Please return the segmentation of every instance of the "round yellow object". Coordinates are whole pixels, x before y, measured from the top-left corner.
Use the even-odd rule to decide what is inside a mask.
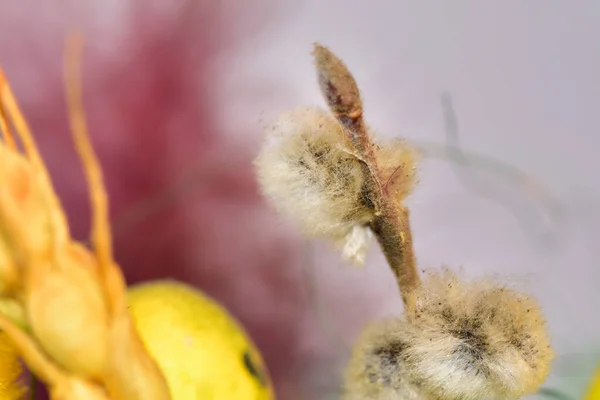
[[[165,375],[173,400],[193,400],[200,399],[223,400],[270,400],[274,397],[269,376],[259,353],[241,326],[229,315],[225,309],[213,300],[199,291],[187,285],[173,281],[159,281],[134,286],[129,289],[129,306],[141,338]]]
[[[598,366],[595,372],[593,379],[586,395],[584,398],[586,400],[600,400],[600,366]]]

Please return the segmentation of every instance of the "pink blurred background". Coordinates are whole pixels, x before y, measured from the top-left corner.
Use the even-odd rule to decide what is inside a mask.
[[[131,283],[159,277],[175,277],[192,283],[220,300],[241,320],[264,353],[281,399],[335,398],[347,347],[365,321],[402,310],[395,284],[376,247],[369,255],[367,268],[357,269],[344,265],[324,243],[302,241],[291,223],[275,216],[259,196],[250,163],[258,148],[262,122],[287,108],[322,103],[309,56],[313,40],[330,46],[348,63],[363,89],[369,121],[387,137],[401,135],[416,141],[426,153],[421,170],[421,185],[411,200],[417,253],[422,268],[434,268],[444,264],[463,268],[467,275],[498,273],[537,295],[546,309],[559,359],[548,385],[579,396],[600,347],[600,323],[590,310],[600,305],[597,238],[600,233],[598,162],[599,54],[593,51],[600,12],[590,1],[561,6],[540,1],[506,2],[490,7],[474,1],[443,2],[373,1],[368,7],[362,1],[159,1],[99,2],[0,0],[0,61],[33,128],[68,213],[74,235],[84,241],[89,227],[88,200],[81,170],[71,144],[66,117],[61,66],[64,35],[68,28],[82,26],[86,37],[84,76],[85,105],[93,142],[103,164],[114,220],[117,257]],[[505,179],[497,167],[481,176],[481,160],[458,170],[447,153],[435,153],[436,145],[444,142],[444,123],[438,96],[446,89],[454,95],[463,147],[518,167],[549,189],[543,196],[533,197],[526,187]],[[542,200],[551,195],[556,206],[544,208]],[[472,189],[486,187],[486,196]]]

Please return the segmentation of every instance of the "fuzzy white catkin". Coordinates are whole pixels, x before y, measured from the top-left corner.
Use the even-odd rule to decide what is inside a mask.
[[[373,233],[368,227],[360,225],[355,225],[347,235],[346,235],[342,244],[342,257],[356,265],[363,265],[365,262],[368,249],[373,237]]]
[[[553,355],[543,317],[538,304],[528,296],[486,281],[462,282],[450,271],[439,274],[429,274],[418,291],[418,298],[415,312],[400,319],[390,319],[368,326],[356,343],[345,380],[346,400],[362,398],[366,400],[452,400],[515,399],[536,391],[547,376]]]
[[[299,108],[282,115],[267,128],[266,135],[262,148],[255,162],[257,174],[261,190],[272,206],[281,213],[298,221],[307,235],[315,237],[326,237],[333,240],[343,251],[346,258],[358,264],[362,263],[370,237],[364,226],[373,216],[373,211],[366,205],[362,194],[364,178],[360,163],[348,145],[342,127],[334,117],[324,110],[317,108]]]

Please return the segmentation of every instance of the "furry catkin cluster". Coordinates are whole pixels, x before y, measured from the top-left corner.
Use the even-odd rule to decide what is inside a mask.
[[[310,236],[329,238],[342,248],[345,258],[358,264],[363,264],[371,233],[367,226],[374,216],[375,209],[369,194],[365,189],[365,178],[363,161],[356,155],[340,123],[326,111],[318,108],[299,108],[282,115],[268,127],[267,136],[255,164],[260,185],[265,196],[280,213],[290,216],[300,223],[305,233]],[[414,152],[399,141],[385,146],[375,146],[374,150],[387,181],[382,183],[399,203],[409,194],[414,184]]]
[[[346,400],[364,399],[369,400],[432,400],[514,399],[536,391],[549,372],[549,365],[553,355],[539,305],[531,298],[504,287],[500,287],[484,281],[460,282],[452,272],[446,271],[440,274],[429,274],[418,291],[415,311],[399,319],[390,319],[373,324],[366,328],[356,345],[346,376]]]
[[[446,400],[513,399],[536,391],[547,375],[553,355],[539,306],[534,300],[515,291],[486,282],[462,282],[450,271],[429,275],[422,281],[416,267],[408,209],[401,204],[415,184],[415,154],[401,142],[377,143],[365,121],[362,101],[357,83],[344,63],[327,48],[316,43],[313,52],[320,88],[332,114],[318,109],[299,109],[283,115],[272,125],[256,163],[259,181],[264,193],[275,208],[299,221],[308,235],[327,237],[342,246],[345,257],[357,263],[363,263],[369,234],[376,235],[388,263],[397,280],[405,307],[405,316],[370,325],[355,345],[345,378],[344,400]]]

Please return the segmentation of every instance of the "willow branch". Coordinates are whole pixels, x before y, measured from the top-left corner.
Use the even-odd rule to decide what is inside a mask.
[[[343,62],[328,49],[316,43],[313,53],[315,60],[320,88],[332,112],[344,128],[359,158],[362,162],[365,179],[364,195],[373,206],[375,216],[369,225],[376,236],[388,263],[396,277],[404,304],[410,310],[414,309],[415,290],[420,284],[413,248],[408,209],[394,201],[385,183],[375,155],[374,145],[368,133],[363,114],[363,106],[358,86],[353,76]]]

